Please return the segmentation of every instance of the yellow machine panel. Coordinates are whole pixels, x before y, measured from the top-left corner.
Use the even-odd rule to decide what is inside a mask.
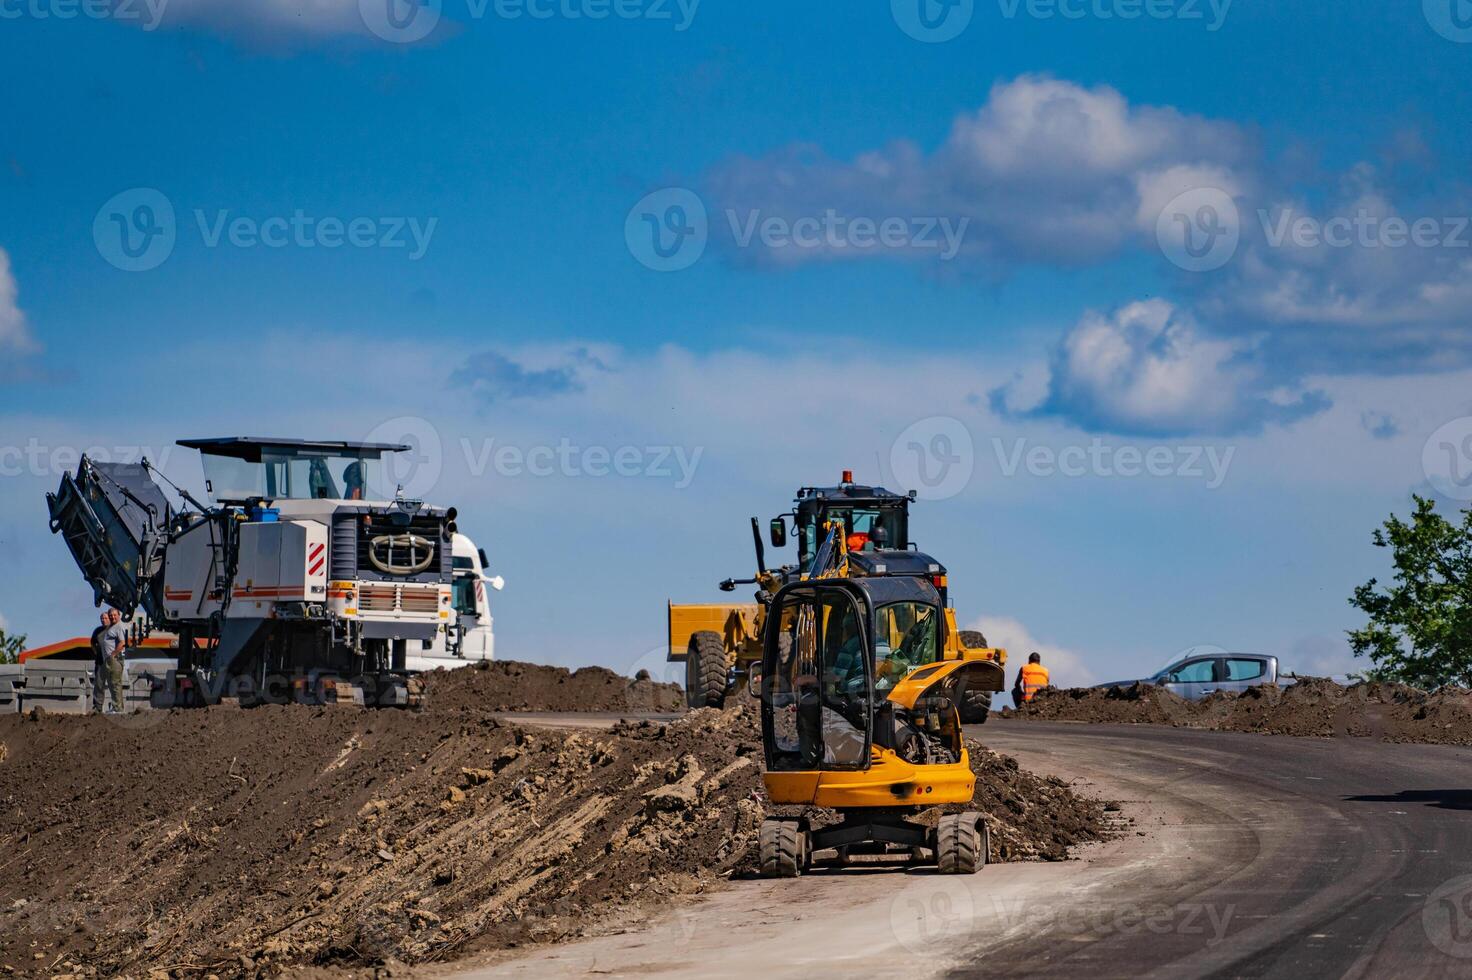
[[[727,650],[733,653],[756,644],[755,655],[760,655],[760,638],[755,629],[760,620],[761,607],[757,604],[675,604],[671,602],[668,607],[669,660],[682,662],[686,656],[691,636],[698,632],[715,632],[723,637]]]

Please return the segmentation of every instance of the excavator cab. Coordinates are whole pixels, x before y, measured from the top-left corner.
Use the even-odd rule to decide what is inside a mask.
[[[934,827],[910,819],[913,814],[942,805],[968,804],[974,797],[975,778],[963,740],[957,703],[968,684],[995,684],[993,661],[946,657],[946,619],[939,590],[925,577],[895,577],[811,579],[786,586],[775,595],[764,641],[762,681],[762,723],[767,794],[773,805],[838,810],[841,822],[816,828],[807,815],[768,818],[760,829],[761,872],[772,877],[794,877],[810,866],[818,852],[833,851],[840,864],[856,854],[903,854],[911,861],[934,861],[943,873],[975,873],[986,863],[987,831],[980,813],[946,813]]]

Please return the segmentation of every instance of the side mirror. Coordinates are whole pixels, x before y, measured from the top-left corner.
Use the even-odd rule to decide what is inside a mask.
[[[783,519],[779,517],[771,519],[770,528],[770,538],[772,546],[776,548],[781,548],[786,546],[786,532],[785,523]]]

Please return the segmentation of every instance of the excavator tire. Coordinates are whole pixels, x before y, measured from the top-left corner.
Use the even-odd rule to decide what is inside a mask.
[[[985,724],[990,714],[991,692],[966,690],[962,694],[959,710],[963,724]],[[968,649],[984,649],[989,646],[982,631],[972,630],[961,630],[958,635],[961,645]]]
[[[972,812],[942,816],[936,831],[936,851],[938,871],[943,874],[975,874],[988,862],[989,834],[980,814]]]
[[[759,861],[761,874],[765,877],[776,878],[794,878],[800,876],[807,862],[807,846],[806,835],[797,821],[773,819],[766,819],[759,829]]]
[[[726,699],[730,662],[721,634],[711,631],[700,631],[692,635],[687,648],[686,671],[686,685],[687,703],[690,708],[723,707]]]

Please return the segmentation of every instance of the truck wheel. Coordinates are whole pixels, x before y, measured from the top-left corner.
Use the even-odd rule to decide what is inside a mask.
[[[938,870],[943,874],[975,874],[987,863],[989,834],[979,813],[972,812],[942,816],[936,831],[936,850]]]
[[[690,708],[723,707],[726,696],[730,663],[721,635],[712,631],[700,631],[692,635],[687,648],[686,671],[686,685],[687,703]]]
[[[766,819],[759,829],[759,860],[761,873],[764,877],[781,878],[794,878],[800,876],[807,862],[807,844],[806,835],[797,821],[774,819]]]

